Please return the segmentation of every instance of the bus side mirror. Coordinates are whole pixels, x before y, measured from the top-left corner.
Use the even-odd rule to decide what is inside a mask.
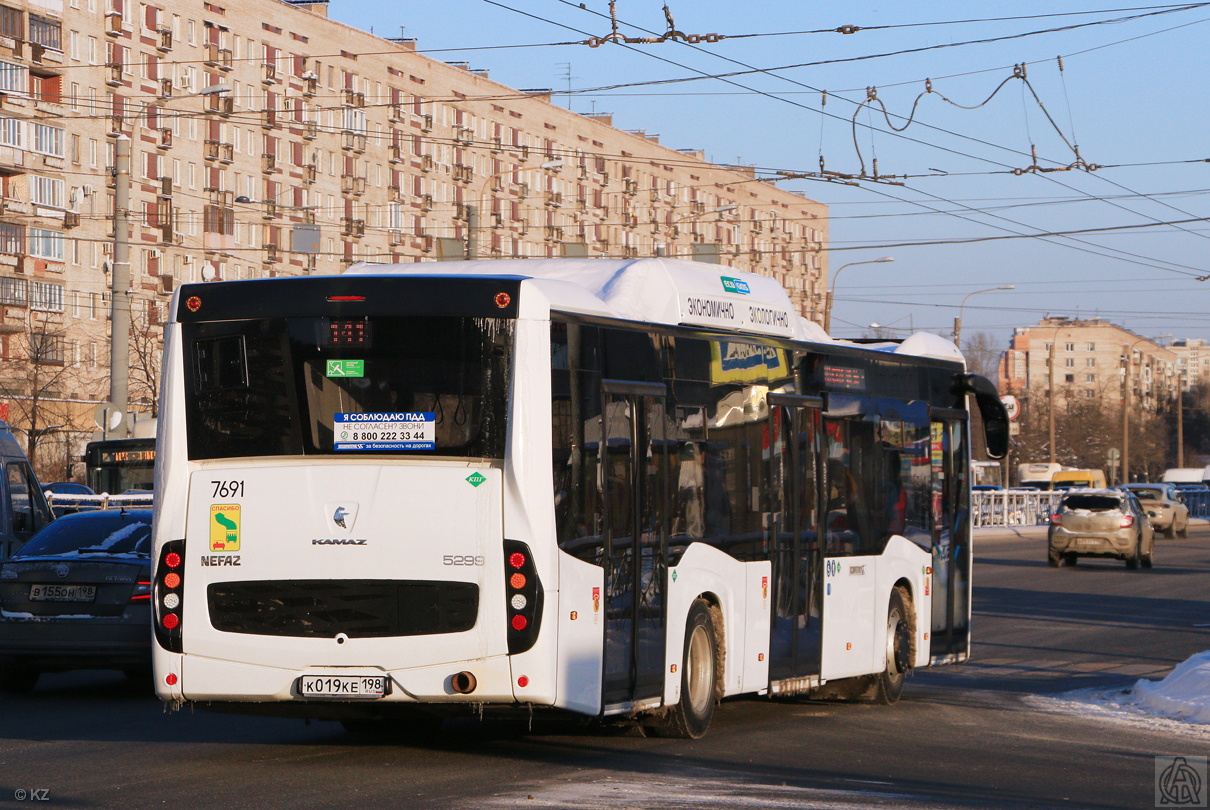
[[[996,387],[990,380],[977,374],[968,373],[955,376],[955,392],[960,394],[973,393],[983,421],[988,456],[993,459],[1003,458],[1007,454],[1009,441],[1009,421],[1006,407],[999,397]]]

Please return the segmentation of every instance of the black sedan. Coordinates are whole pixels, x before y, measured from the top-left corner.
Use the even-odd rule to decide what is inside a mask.
[[[140,677],[150,671],[150,556],[152,511],[112,509],[71,514],[57,519],[37,533],[12,558],[0,564],[0,691],[26,691],[33,688],[42,672],[100,668],[122,670],[132,677]]]

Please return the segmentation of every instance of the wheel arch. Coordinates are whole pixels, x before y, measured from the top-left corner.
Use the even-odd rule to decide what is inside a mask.
[[[900,577],[892,586],[891,591],[897,590],[901,591],[904,605],[905,617],[909,622],[911,629],[911,651],[910,659],[914,669],[920,643],[920,630],[916,605],[916,599],[912,583],[907,577]],[[887,603],[890,604],[890,592],[887,596]]]

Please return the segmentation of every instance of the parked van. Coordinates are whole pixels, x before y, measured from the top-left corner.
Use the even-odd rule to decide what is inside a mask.
[[[1162,475],[1161,482],[1166,483],[1185,483],[1200,484],[1207,480],[1207,475],[1210,474],[1210,468],[1168,468]]]
[[[7,559],[35,533],[53,519],[41,487],[23,450],[15,438],[8,424],[0,420],[0,461],[4,466],[3,475],[0,475],[0,560]]]
[[[1052,477],[1051,488],[1055,490],[1090,487],[1095,488],[1107,488],[1106,476],[1101,469],[1072,469],[1058,471]]]

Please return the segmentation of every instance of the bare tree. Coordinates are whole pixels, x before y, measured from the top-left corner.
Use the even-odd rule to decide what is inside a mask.
[[[963,341],[960,347],[967,363],[968,370],[979,375],[995,380],[1002,349],[996,345],[993,335],[987,332],[970,333],[970,337]]]
[[[157,302],[154,298],[146,301],[133,299],[130,335],[130,399],[132,404],[140,404],[147,408],[153,418],[158,414],[159,383],[163,348],[163,328]]]
[[[65,444],[47,466],[39,463],[39,449],[60,434],[80,434],[89,431],[88,414],[83,413],[77,401],[82,392],[90,392],[97,383],[89,382],[68,356],[68,346],[64,328],[31,318],[24,333],[7,338],[0,375],[9,394],[9,423],[26,435],[26,452],[36,473],[53,479],[70,454]]]

